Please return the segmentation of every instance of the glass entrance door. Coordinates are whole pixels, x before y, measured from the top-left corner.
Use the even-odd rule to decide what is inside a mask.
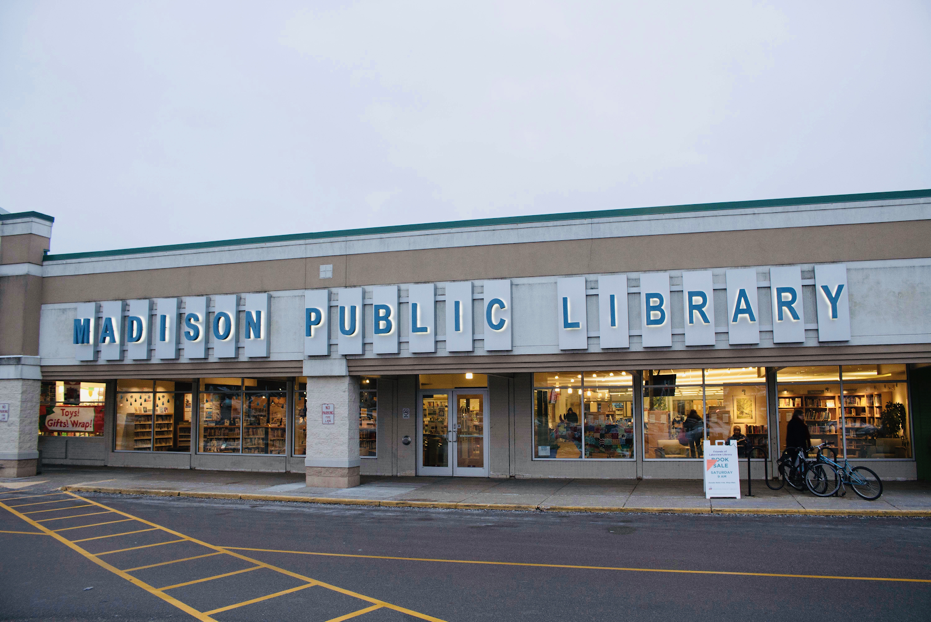
[[[419,475],[488,477],[488,438],[486,432],[485,406],[487,402],[487,391],[478,389],[465,390],[421,392],[418,412],[418,446],[417,471]]]

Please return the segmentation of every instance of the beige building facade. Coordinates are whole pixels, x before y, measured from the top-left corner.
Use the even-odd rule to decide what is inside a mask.
[[[0,466],[4,478],[30,475],[41,464],[303,472],[309,485],[348,487],[364,475],[592,478],[701,478],[702,441],[740,440],[743,457],[773,465],[785,446],[788,421],[798,409],[814,442],[829,442],[854,463],[867,464],[885,478],[912,479],[929,477],[931,326],[931,190],[522,217],[318,233],[63,255],[47,254],[54,219],[34,213],[0,215],[0,412]]]

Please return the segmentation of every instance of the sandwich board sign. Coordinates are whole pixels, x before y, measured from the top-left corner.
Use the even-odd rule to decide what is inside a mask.
[[[704,440],[704,450],[703,464],[704,474],[704,487],[707,499],[716,498],[741,498],[740,488],[738,455],[736,442],[732,441],[726,445],[724,441],[716,441],[713,446],[710,441]]]

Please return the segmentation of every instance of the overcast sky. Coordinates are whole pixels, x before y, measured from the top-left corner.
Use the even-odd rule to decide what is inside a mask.
[[[931,188],[931,3],[926,1],[610,2],[401,2],[64,1],[40,2],[0,1],[0,207],[11,212],[36,210],[56,217],[51,251],[60,253],[433,221],[646,206]]]

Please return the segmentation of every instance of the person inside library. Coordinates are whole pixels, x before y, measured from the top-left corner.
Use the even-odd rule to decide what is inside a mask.
[[[740,425],[734,425],[732,435],[727,439],[729,444],[732,440],[737,445],[738,449],[738,457],[746,457],[748,443],[748,439],[743,433]]]
[[[790,420],[787,425],[786,430],[786,450],[798,449],[795,456],[795,467],[799,466],[804,456],[811,447],[811,437],[801,409],[795,409]]]
[[[700,457],[701,445],[704,429],[703,421],[695,409],[691,409],[683,423],[683,431],[686,433],[689,443],[690,458],[696,458]]]

